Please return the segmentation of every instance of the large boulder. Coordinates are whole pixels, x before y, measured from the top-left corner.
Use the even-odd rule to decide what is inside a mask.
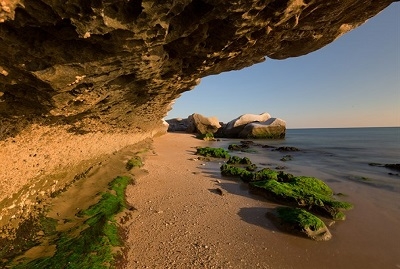
[[[218,118],[214,117],[206,117],[200,114],[194,113],[188,117],[188,126],[186,131],[189,133],[196,133],[203,134],[212,133],[216,133],[219,128],[221,128],[220,122],[219,122]]]
[[[271,118],[270,114],[265,112],[259,115],[255,114],[246,114],[242,115],[237,118],[232,120],[225,125],[224,128],[223,132],[224,136],[229,137],[238,137],[239,133],[241,133],[247,124],[255,122],[264,122]]]
[[[243,129],[238,135],[239,138],[262,138],[277,139],[285,137],[286,129],[286,123],[284,120],[277,118],[271,118],[266,121],[262,122],[253,122],[246,125]]]
[[[186,132],[187,128],[188,130],[189,122],[189,121],[186,117],[185,119],[181,118],[176,118],[172,119],[169,119],[165,121],[168,123],[168,132]]]

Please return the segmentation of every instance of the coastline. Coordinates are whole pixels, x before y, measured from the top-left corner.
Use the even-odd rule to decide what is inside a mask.
[[[87,174],[47,202],[43,201],[50,210],[46,215],[49,220],[57,220],[57,231],[66,231],[82,222],[77,213],[100,199],[98,195],[106,189],[109,181],[118,176],[130,176],[135,183],[128,185],[125,195],[129,208],[115,217],[121,226],[120,233],[125,244],[114,250],[121,251],[117,258],[116,268],[271,268],[275,269],[302,268],[400,268],[398,241],[400,237],[400,206],[398,193],[334,177],[317,170],[313,165],[295,168],[299,173],[324,179],[333,190],[345,194],[344,200],[355,204],[355,209],[346,212],[347,220],[333,223],[329,228],[333,236],[330,241],[320,242],[282,232],[265,215],[278,205],[261,196],[250,193],[246,183],[221,177],[219,169],[221,162],[205,162],[197,160],[196,147],[227,145],[231,141],[205,141],[197,139],[193,134],[179,133],[168,133],[149,141],[133,145],[105,157],[89,170]],[[19,257],[34,258],[54,253],[55,247],[46,231],[35,230],[33,234],[43,242]],[[138,155],[143,157],[145,166],[127,171],[126,164],[128,160]],[[332,224],[330,219],[325,224]]]
[[[149,171],[135,180],[137,184],[127,187],[127,199],[137,210],[133,219],[127,227],[127,268],[187,268],[191,267],[212,268],[395,268],[400,266],[396,239],[400,236],[398,218],[380,210],[376,203],[376,199],[390,200],[396,198],[394,193],[392,198],[383,190],[368,187],[351,182],[339,183],[329,182],[335,191],[348,193],[348,201],[355,203],[355,209],[347,212],[348,217],[347,221],[335,223],[331,228],[334,238],[327,242],[318,242],[284,233],[277,229],[265,216],[269,209],[275,208],[275,204],[249,192],[246,184],[221,178],[218,170],[220,163],[193,161],[196,146],[213,146],[218,142],[208,142],[195,139],[193,135],[180,133],[168,133],[153,140],[154,154],[147,155],[144,168]],[[216,192],[216,187],[225,191],[223,197]],[[372,195],[379,197],[371,200],[366,199]]]

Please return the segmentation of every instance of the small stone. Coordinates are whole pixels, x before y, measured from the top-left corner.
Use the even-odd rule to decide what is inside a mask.
[[[216,193],[222,196],[225,195],[226,191],[225,191],[220,188],[216,188],[215,191]]]

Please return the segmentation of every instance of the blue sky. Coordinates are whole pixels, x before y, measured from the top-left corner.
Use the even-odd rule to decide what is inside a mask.
[[[400,4],[395,3],[359,27],[341,37],[332,43],[317,51],[304,56],[282,60],[268,59],[264,62],[241,70],[228,72],[203,78],[200,84],[193,90],[182,94],[166,117],[166,119],[179,117],[184,118],[193,113],[199,113],[205,116],[216,116],[220,121],[227,122],[243,114],[249,113],[256,114],[267,112],[272,116],[285,120],[288,128],[341,127],[367,127],[400,126]]]

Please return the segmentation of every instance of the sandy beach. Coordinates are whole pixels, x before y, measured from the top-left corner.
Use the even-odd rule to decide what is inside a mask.
[[[218,147],[230,141],[208,142],[196,139],[192,134],[168,133],[160,137],[127,147],[103,158],[88,170],[87,176],[77,181],[66,191],[46,202],[50,209],[46,216],[58,220],[58,231],[68,231],[75,223],[67,220],[76,220],[77,226],[83,220],[76,216],[80,209],[88,207],[100,199],[98,194],[106,189],[110,180],[121,175],[132,177],[135,181],[126,189],[126,198],[130,209],[123,212],[118,216],[124,232],[123,237],[125,244],[122,260],[116,268],[259,268],[286,269],[319,268],[334,269],[338,268],[351,269],[400,268],[400,207],[398,193],[353,182],[330,177],[311,165],[307,167],[294,167],[300,173],[326,179],[333,190],[345,194],[344,200],[354,204],[354,209],[346,212],[346,221],[335,221],[324,219],[333,236],[331,240],[324,242],[317,242],[310,239],[281,232],[265,215],[278,205],[250,192],[247,184],[240,181],[221,177],[219,170],[221,163],[200,161],[194,153],[198,146]],[[56,250],[54,245],[49,245],[49,241],[43,238],[41,245],[26,252],[24,256],[33,259]],[[144,160],[144,166],[127,171],[126,163],[133,156],[141,156]]]
[[[349,201],[356,204],[356,208],[348,212],[346,221],[337,223],[330,227],[333,237],[329,242],[318,242],[284,233],[277,229],[265,216],[266,212],[277,205],[259,196],[250,194],[246,184],[222,178],[215,169],[220,164],[193,160],[196,146],[213,146],[213,142],[207,142],[195,139],[191,134],[170,133],[155,139],[153,153],[147,155],[145,162],[146,175],[136,178],[136,184],[128,187],[127,199],[136,209],[133,219],[127,226],[128,268],[400,268],[400,246],[395,238],[400,238],[398,217],[380,211],[374,199],[366,200],[372,194],[362,186],[352,183],[333,186],[336,191],[352,191]],[[373,189],[375,197],[379,197],[384,194],[378,189]],[[392,198],[385,196],[384,200],[397,199],[394,193]],[[223,190],[224,196],[217,193],[216,188]]]

